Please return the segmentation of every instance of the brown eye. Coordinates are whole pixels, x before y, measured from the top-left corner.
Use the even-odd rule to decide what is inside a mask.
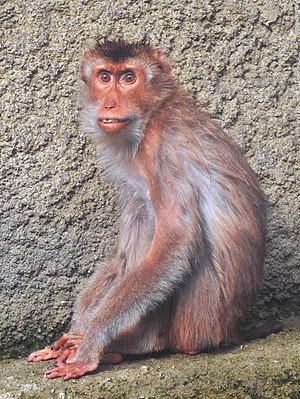
[[[98,76],[99,80],[103,83],[109,83],[111,80],[111,76],[108,72],[104,71],[103,71],[98,74]]]
[[[127,72],[127,74],[126,72],[122,78],[122,82],[124,82],[126,84],[133,84],[136,80],[136,75],[132,72]]]

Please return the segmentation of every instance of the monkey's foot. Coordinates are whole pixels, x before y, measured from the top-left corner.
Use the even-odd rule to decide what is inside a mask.
[[[45,372],[43,376],[45,378],[52,379],[60,377],[65,381],[74,378],[80,377],[84,375],[89,372],[96,370],[98,366],[98,362],[76,362],[72,363],[64,363],[50,369]]]
[[[123,358],[122,354],[109,352],[104,354],[101,360],[101,364],[105,365],[109,365],[114,364],[112,365],[118,364],[122,362],[124,358]]]
[[[38,350],[30,354],[27,359],[28,362],[38,362],[46,360],[55,359],[59,357],[62,351],[61,349],[54,349],[53,346],[46,346],[44,349]]]

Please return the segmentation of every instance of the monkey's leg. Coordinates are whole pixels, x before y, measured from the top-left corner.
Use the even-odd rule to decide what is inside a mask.
[[[141,319],[136,325],[128,329],[117,336],[105,350],[105,352],[119,353],[123,355],[128,355],[143,354],[160,351],[165,349],[169,349],[169,340],[168,333],[170,322],[171,309],[172,303],[171,299],[168,299],[165,303],[159,306]]]
[[[234,302],[229,307],[224,300],[220,282],[212,273],[208,271],[209,265],[203,262],[202,269],[196,270],[186,283],[185,285],[181,287],[176,297],[174,297],[174,307],[169,334],[171,349],[174,352],[178,352],[190,354],[196,354],[205,350],[217,347],[223,342],[232,344],[238,342],[237,321],[237,313]]]

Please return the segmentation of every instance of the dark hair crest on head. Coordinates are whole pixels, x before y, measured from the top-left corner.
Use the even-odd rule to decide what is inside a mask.
[[[95,43],[94,51],[101,55],[101,56],[110,60],[114,62],[120,62],[137,55],[143,52],[149,52],[152,50],[151,46],[147,43],[147,39],[145,38],[140,41],[133,43],[129,43],[123,39],[118,39],[110,40],[112,39],[97,40],[96,45]]]

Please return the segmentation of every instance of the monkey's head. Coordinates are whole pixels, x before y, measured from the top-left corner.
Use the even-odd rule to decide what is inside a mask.
[[[97,42],[94,47],[84,53],[81,65],[81,77],[84,83],[85,105],[89,107],[93,106],[98,128],[105,133],[114,133],[121,132],[138,121],[147,121],[151,112],[156,109],[157,103],[167,97],[172,87],[170,79],[170,68],[162,52],[153,48],[147,44],[138,43],[130,44],[122,40],[110,41]]]

